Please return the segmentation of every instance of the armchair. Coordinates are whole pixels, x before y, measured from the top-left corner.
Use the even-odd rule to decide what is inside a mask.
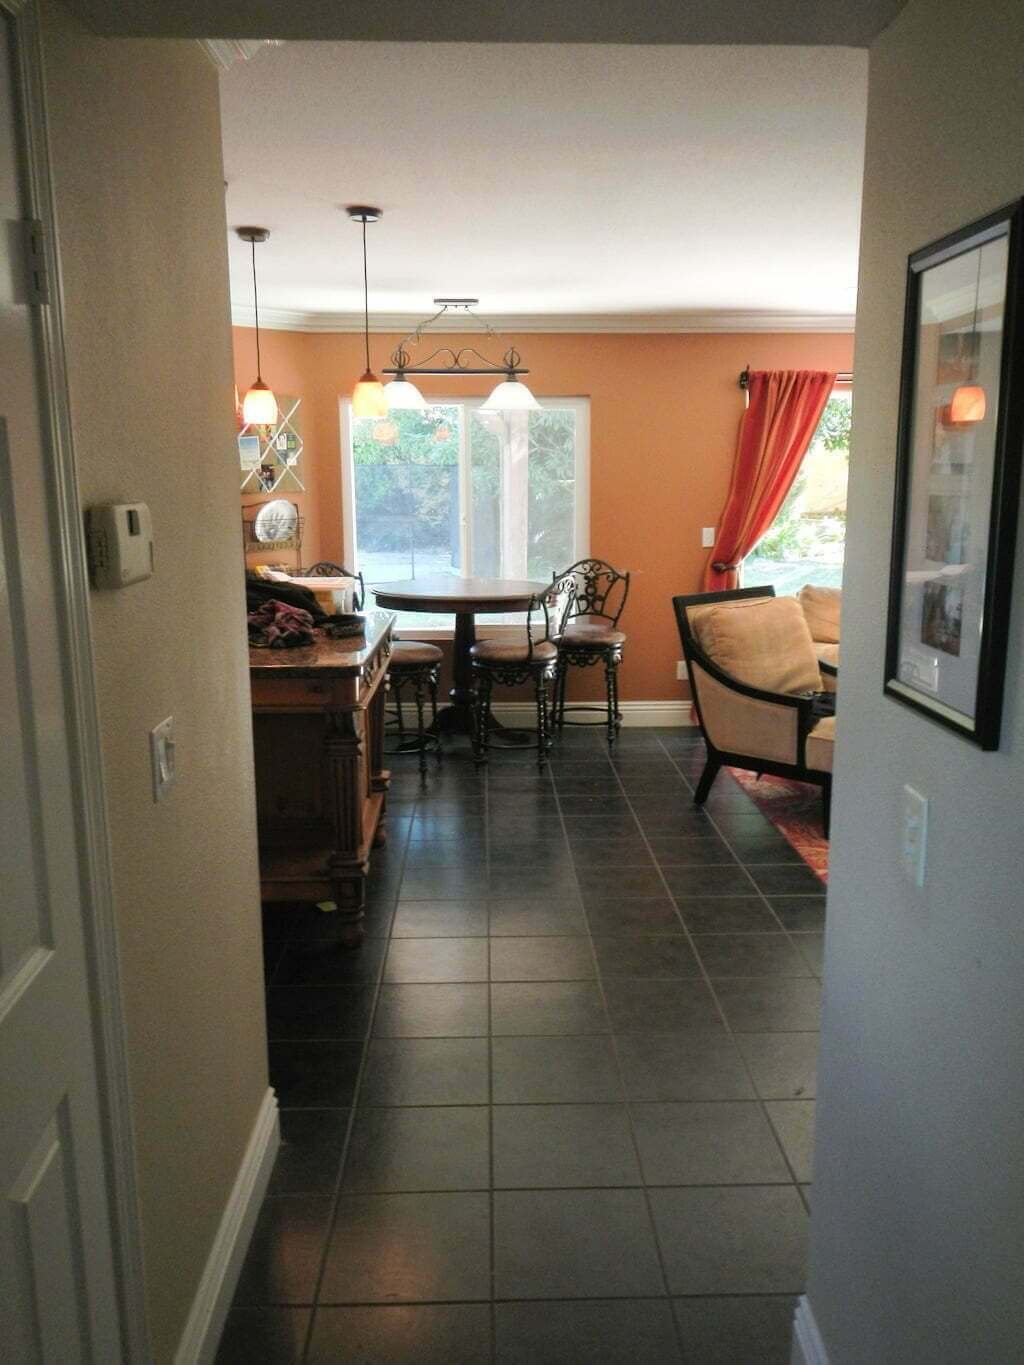
[[[829,830],[835,715],[823,715],[819,699],[823,686],[814,645],[800,605],[793,598],[776,598],[772,588],[759,587],[673,597],[673,602],[696,714],[707,746],[707,761],[694,795],[695,805],[703,805],[723,764],[791,778],[821,786],[825,834]]]

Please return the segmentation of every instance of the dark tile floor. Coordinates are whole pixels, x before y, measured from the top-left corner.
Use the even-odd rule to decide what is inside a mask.
[[[394,773],[387,849],[374,857],[365,946],[355,953],[333,945],[331,916],[287,906],[268,914],[265,928],[271,1079],[281,1104],[282,1147],[218,1356],[219,1362],[530,1362],[788,1363],[793,1298],[802,1289],[812,1145],[823,887],[728,776],[721,776],[702,815],[691,804],[703,747],[692,731],[624,730],[611,761],[599,731],[571,730],[542,777],[526,755],[496,752],[486,775],[477,775],[466,752],[451,752],[422,788],[412,765]]]

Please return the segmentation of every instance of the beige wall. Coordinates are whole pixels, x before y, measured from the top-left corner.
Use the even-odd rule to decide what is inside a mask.
[[[829,919],[809,1300],[833,1365],[1002,1365],[1021,1360],[1024,1338],[1024,1119],[1021,1054],[1024,1031],[1024,899],[1021,878],[1024,711],[1021,698],[1024,555],[1018,546],[1002,744],[998,753],[983,752],[882,695],[883,654],[905,269],[907,253],[1024,193],[1024,119],[1021,114],[1024,14],[1019,0],[914,0],[872,49],[856,357],[855,413],[843,630],[843,666]],[[901,876],[898,847],[900,792],[909,782],[931,800],[926,887],[918,893]]]
[[[171,1359],[267,1083],[247,676],[246,671],[217,75],[196,43],[95,39],[50,0],[44,6],[44,53],[65,293],[72,416],[82,502],[143,499],[153,512],[157,572],[151,580],[118,592],[93,592],[91,601],[125,996],[149,1312],[155,1361]],[[156,806],[151,798],[147,731],[173,713],[177,729],[179,779],[168,799]]]

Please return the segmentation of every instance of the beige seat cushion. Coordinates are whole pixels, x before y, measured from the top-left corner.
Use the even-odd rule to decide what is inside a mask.
[[[475,643],[470,650],[471,657],[482,662],[503,664],[524,663],[529,661],[527,642],[520,640],[505,642],[494,638]],[[557,648],[551,641],[539,641],[534,643],[532,659],[538,662],[551,662],[557,658]]]
[[[836,716],[829,716],[819,720],[808,734],[805,743],[805,760],[808,769],[832,773],[833,769],[833,753],[835,737]]]
[[[443,656],[441,649],[431,643],[409,640],[402,640],[393,642],[389,665],[390,670],[404,666],[419,666],[441,662]]]
[[[822,685],[815,647],[803,612],[796,599],[789,597],[755,597],[694,607],[687,610],[691,628],[702,650],[721,669],[740,682],[768,691],[793,695],[822,690]]]
[[[596,647],[624,644],[627,638],[624,633],[612,627],[607,621],[580,619],[570,621],[561,637],[566,643],[575,646],[583,646],[592,645]]]
[[[840,639],[840,619],[842,595],[842,589],[808,584],[797,593],[797,598],[802,608],[814,641],[836,644]]]

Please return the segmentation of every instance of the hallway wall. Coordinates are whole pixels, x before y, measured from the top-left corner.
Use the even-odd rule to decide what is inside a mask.
[[[233,420],[225,226],[217,74],[195,42],[96,39],[53,0],[45,0],[43,44],[65,300],[72,423],[82,504],[139,499],[150,503],[155,529],[156,576],[124,590],[92,592],[91,613],[109,810],[153,1359],[171,1361],[267,1083],[250,723]],[[169,714],[176,718],[178,783],[158,806],[152,800],[147,732]]]
[[[906,259],[911,251],[1024,194],[1024,124],[1020,109],[1024,14],[1018,0],[976,0],[969,8],[940,0],[913,0],[871,51],[854,403],[857,415],[852,451],[841,695],[828,922],[809,1300],[833,1365],[890,1362],[906,1365],[1005,1364],[1019,1360],[1024,1332],[1024,1165],[1024,1111],[1020,1041],[1024,1034],[1024,899],[1021,888],[1024,770],[1024,554],[1018,544],[1002,742],[998,753],[985,753],[881,693]],[[900,796],[906,782],[930,799],[927,880],[919,893],[899,870]]]

